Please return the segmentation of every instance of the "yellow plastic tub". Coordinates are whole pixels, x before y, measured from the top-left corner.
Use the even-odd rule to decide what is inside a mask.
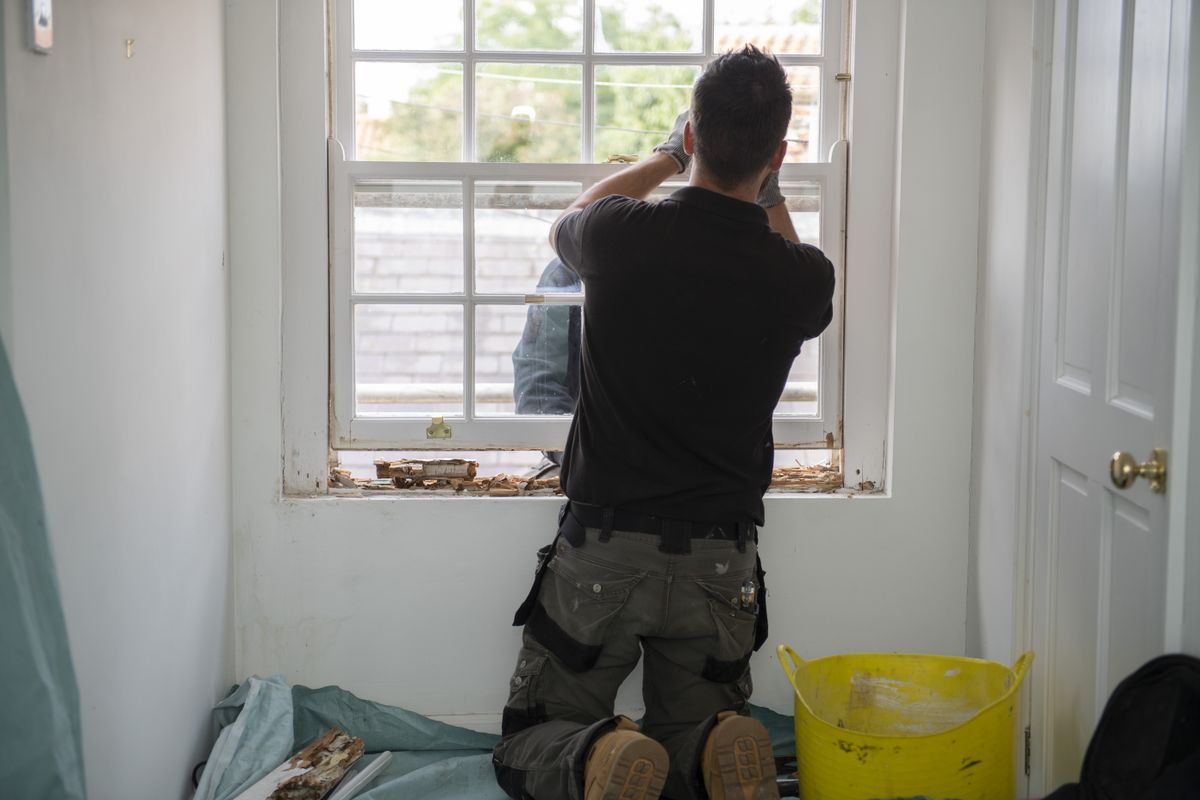
[[[1020,686],[1034,654],[1023,654],[1011,668],[998,663],[975,659],[917,654],[849,654],[804,661],[791,648],[781,644],[777,654],[795,692],[795,726],[800,800],[861,800],[926,797],[936,800],[1013,800],[1016,796],[1016,752]]]

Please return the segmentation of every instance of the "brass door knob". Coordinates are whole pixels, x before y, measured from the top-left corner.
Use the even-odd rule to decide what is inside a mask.
[[[1167,473],[1167,450],[1155,448],[1147,462],[1139,464],[1129,452],[1119,451],[1114,454],[1110,463],[1110,473],[1113,484],[1119,489],[1125,489],[1131,486],[1139,476],[1147,479],[1153,492],[1157,494],[1165,494]]]

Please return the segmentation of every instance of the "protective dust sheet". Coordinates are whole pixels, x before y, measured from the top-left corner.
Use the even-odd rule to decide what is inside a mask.
[[[195,800],[231,800],[334,724],[363,741],[366,754],[391,751],[392,761],[358,798],[367,800],[506,800],[497,785],[491,762],[491,750],[499,737],[437,722],[407,710],[361,699],[334,685],[318,689],[288,685],[280,675],[266,678],[251,677],[214,708],[214,719],[221,730],[199,782]],[[792,718],[754,707],[753,715],[767,726],[778,755],[795,755]]]
[[[11,798],[81,800],[85,795],[79,698],[28,426],[2,343],[0,341],[0,685],[4,690],[3,724],[0,728],[0,795]]]

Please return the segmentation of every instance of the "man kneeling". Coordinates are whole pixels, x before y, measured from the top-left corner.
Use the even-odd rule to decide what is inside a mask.
[[[541,551],[537,578],[514,623],[525,627],[494,760],[499,784],[511,798],[543,800],[652,800],[663,794],[676,800],[778,798],[771,744],[763,727],[748,716],[751,655],[766,639],[765,590],[756,548],[773,461],[772,416],[802,342],[817,336],[832,320],[833,267],[817,248],[799,243],[778,186],[792,104],[785,73],[774,58],[748,46],[713,60],[695,83],[691,107],[653,155],[584,191],[553,225],[549,236],[560,259],[581,277],[585,290],[579,373],[579,396],[562,461],[562,485],[567,498],[553,543]],[[615,692],[643,657],[645,716],[642,726],[613,715]],[[658,203],[644,201],[657,186],[690,166],[689,184]]]

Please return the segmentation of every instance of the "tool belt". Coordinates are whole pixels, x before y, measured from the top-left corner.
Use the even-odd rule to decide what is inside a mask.
[[[574,518],[582,528],[596,528],[601,530],[600,542],[609,541],[614,530],[652,534],[660,537],[659,550],[666,553],[686,554],[691,552],[690,539],[709,539],[735,541],[740,551],[744,552],[747,540],[757,541],[757,529],[754,522],[748,518],[721,522],[701,522],[650,515],[617,508],[596,506],[575,501],[568,501],[567,519]],[[578,534],[580,542],[573,541],[569,531],[563,531],[573,546],[582,545],[582,531]]]

